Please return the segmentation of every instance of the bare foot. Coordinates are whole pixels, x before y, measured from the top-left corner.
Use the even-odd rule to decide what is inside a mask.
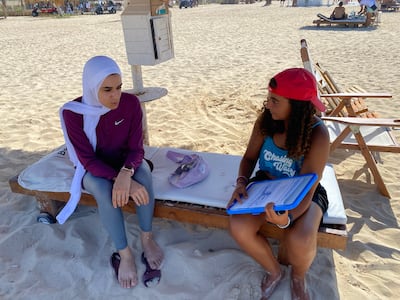
[[[129,247],[126,247],[126,248],[119,251],[120,258],[120,263],[118,271],[118,280],[120,284],[123,288],[128,288],[135,287],[138,283],[138,279],[136,267],[133,255]]]
[[[295,300],[308,300],[310,299],[306,288],[305,279],[303,278],[296,278],[292,277],[291,280],[291,289],[292,299]]]
[[[267,273],[264,277],[261,284],[262,296],[261,300],[265,300],[269,298],[272,294],[283,278],[284,276],[284,271],[280,269],[280,273],[274,274]]]
[[[149,264],[152,269],[160,269],[164,258],[164,255],[162,250],[156,242],[153,237],[153,234],[150,232],[142,232],[141,235],[142,249],[143,247],[144,254]]]

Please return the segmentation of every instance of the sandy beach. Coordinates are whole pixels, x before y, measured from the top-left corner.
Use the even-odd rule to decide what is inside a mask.
[[[7,181],[26,167],[64,143],[57,110],[61,105],[81,94],[81,74],[84,63],[93,55],[108,55],[117,61],[123,73],[124,90],[133,88],[130,66],[127,59],[121,21],[121,11],[114,15],[85,15],[61,18],[43,17],[10,17],[0,20],[0,112],[2,125],[0,131],[0,299],[105,299],[248,300],[261,298],[260,282],[264,272],[258,264],[240,250],[227,231],[160,219],[153,221],[156,239],[166,252],[161,282],[157,287],[147,288],[142,284],[129,291],[119,287],[108,260],[114,249],[111,241],[101,227],[96,209],[92,207],[79,207],[73,218],[63,225],[45,225],[36,222],[38,210],[34,197],[12,193]],[[400,93],[398,61],[400,50],[398,35],[400,13],[383,13],[380,26],[368,28],[317,27],[311,23],[319,12],[329,16],[334,6],[308,7],[281,7],[276,0],[269,7],[263,7],[264,3],[229,5],[210,4],[188,9],[171,8],[175,58],[161,64],[142,67],[144,87],[166,87],[169,95],[146,104],[151,146],[184,148],[191,150],[243,155],[254,121],[267,93],[267,82],[275,73],[289,67],[301,67],[300,40],[306,38],[313,59],[320,62],[343,88],[356,84],[371,92],[390,92],[393,99],[366,100],[370,109],[377,111],[382,117],[399,118],[400,106]],[[345,251],[320,248],[307,277],[311,299],[397,299],[400,292],[400,231],[398,221],[400,214],[400,181],[399,154],[382,153],[383,164],[377,165],[393,198],[389,199],[379,193],[360,153],[351,151],[337,150],[328,160],[334,167],[341,190],[348,219],[348,243]],[[128,238],[135,252],[141,252],[136,215],[127,215]],[[271,299],[290,299],[289,272]],[[346,6],[347,12],[358,11],[359,7]],[[145,270],[137,258],[139,275]],[[394,134],[400,141],[400,130]],[[271,240],[276,251],[278,243]]]

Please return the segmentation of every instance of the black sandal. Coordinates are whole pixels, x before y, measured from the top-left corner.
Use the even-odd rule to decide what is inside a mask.
[[[110,260],[111,265],[114,270],[117,279],[118,281],[118,274],[120,263],[121,258],[120,257],[119,253],[115,252],[114,252],[111,257]]]
[[[146,268],[146,270],[143,275],[142,279],[145,286],[147,287],[151,286],[156,285],[160,282],[161,276],[161,270],[157,269],[152,269],[143,253],[142,252],[141,259],[143,264],[145,264]]]

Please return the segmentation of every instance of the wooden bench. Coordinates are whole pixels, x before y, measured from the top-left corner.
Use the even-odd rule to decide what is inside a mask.
[[[392,3],[382,3],[380,9],[381,11],[385,11],[389,12],[390,11],[395,12],[400,10],[400,4],[398,4],[394,2]]]
[[[322,24],[330,26],[333,25],[341,25],[347,27],[359,27],[360,25],[364,26],[368,26],[372,24],[374,20],[367,20],[367,18],[363,17],[351,19],[340,19],[334,20],[336,19],[331,19],[321,14],[316,14],[320,18],[316,20],[313,20],[313,24],[316,24],[318,28]]]
[[[207,205],[200,205],[182,201],[187,194],[189,199],[196,191],[192,191],[197,188],[203,191],[207,190],[207,179],[213,182],[220,176],[226,176],[234,178],[236,173],[229,174],[230,169],[223,175],[220,168],[224,168],[224,161],[218,166],[214,165],[216,161],[221,161],[222,157],[230,160],[229,168],[238,168],[235,164],[232,167],[232,161],[240,162],[240,157],[218,154],[200,152],[199,154],[209,160],[213,178],[208,178],[204,181],[198,184],[199,186],[191,190],[183,189],[178,191],[178,202],[167,198],[175,198],[175,196],[168,193],[169,186],[160,182],[160,178],[165,172],[160,169],[164,167],[159,161],[163,159],[163,155],[158,156],[154,155],[151,159],[155,166],[153,173],[153,179],[157,198],[154,216],[186,223],[200,224],[205,226],[226,229],[228,229],[229,217],[226,213],[224,208]],[[16,193],[34,196],[38,202],[41,215],[40,213],[37,220],[46,223],[55,222],[55,217],[63,204],[69,199],[69,192],[59,192],[34,190],[21,186],[18,180],[18,175],[9,180],[9,184],[13,192]],[[346,224],[322,224],[318,234],[318,245],[322,247],[336,249],[345,249],[347,240]],[[268,238],[281,239],[285,231],[274,225],[266,223],[261,229],[261,233]],[[96,206],[96,200],[89,194],[83,192],[80,203],[82,205]],[[135,205],[131,202],[122,209],[131,213],[135,213]],[[160,193],[166,196],[160,199]],[[166,164],[172,163],[166,159]]]

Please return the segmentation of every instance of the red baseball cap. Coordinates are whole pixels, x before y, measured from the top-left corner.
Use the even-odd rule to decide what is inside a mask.
[[[324,112],[326,108],[319,98],[318,93],[317,83],[312,73],[303,68],[291,68],[283,71],[277,74],[273,77],[277,84],[276,88],[268,87],[268,89],[270,92],[286,98],[295,100],[304,101],[310,101],[319,111]]]

